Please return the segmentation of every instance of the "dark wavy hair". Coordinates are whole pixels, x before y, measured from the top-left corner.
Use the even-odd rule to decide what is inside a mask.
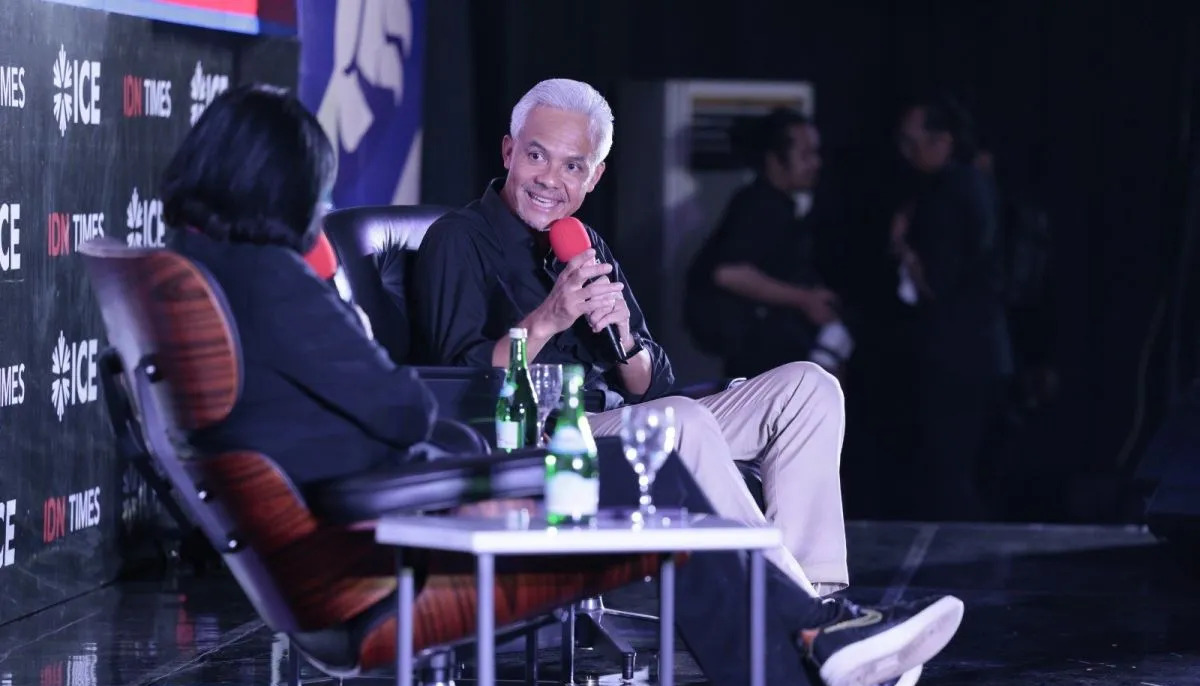
[[[791,132],[793,127],[800,125],[808,126],[814,124],[810,118],[791,108],[778,107],[763,115],[752,119],[736,121],[730,132],[730,139],[734,149],[738,150],[746,163],[755,170],[760,172],[765,169],[768,156],[773,155],[780,161],[786,162],[789,151],[793,143]]]
[[[332,145],[315,117],[291,94],[273,87],[252,85],[238,87],[221,94],[209,105],[184,140],[165,170],[162,184],[164,221],[171,231],[193,228],[218,241],[281,245],[306,253],[316,241],[319,225],[315,220],[336,173],[336,159]]]
[[[950,93],[939,92],[931,94],[925,94],[912,99],[906,105],[903,111],[907,113],[916,108],[921,108],[924,112],[924,130],[931,132],[945,132],[951,135],[954,141],[953,155],[956,160],[963,163],[971,163],[979,151],[977,133],[974,119],[960,100]]]

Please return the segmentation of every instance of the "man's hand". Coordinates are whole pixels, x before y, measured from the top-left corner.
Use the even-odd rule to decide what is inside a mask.
[[[836,294],[826,288],[812,288],[807,290],[799,303],[800,308],[804,313],[814,324],[821,326],[837,320],[839,316],[835,308],[839,300]]]
[[[608,296],[601,296],[588,301],[588,310],[585,314],[589,325],[593,332],[597,333],[611,324],[616,324],[623,352],[627,353],[635,345],[629,328],[631,314],[623,295],[619,292]]]
[[[912,208],[909,206],[902,208],[894,213],[889,232],[890,244],[893,255],[900,257],[902,252],[907,246],[907,237],[910,229]]]
[[[921,296],[929,300],[934,300],[935,296],[925,277],[922,263],[918,254],[905,244],[899,250],[898,258],[906,269],[911,280]]]
[[[571,259],[557,278],[548,296],[529,317],[531,337],[547,339],[569,328],[580,316],[594,312],[604,307],[612,308],[612,298],[625,302],[619,293],[625,288],[623,284],[601,279],[590,285],[584,285],[589,279],[611,273],[612,265],[595,263],[595,250],[589,249]]]

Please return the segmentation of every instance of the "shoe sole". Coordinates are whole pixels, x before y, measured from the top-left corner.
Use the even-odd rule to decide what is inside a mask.
[[[915,686],[918,682],[923,670],[923,665],[919,665],[903,673],[903,675],[896,681],[895,686]]]
[[[820,669],[820,676],[826,686],[871,686],[888,682],[927,662],[939,653],[954,636],[963,616],[964,608],[962,601],[951,596],[940,599],[906,621],[871,637],[848,645],[831,656]]]

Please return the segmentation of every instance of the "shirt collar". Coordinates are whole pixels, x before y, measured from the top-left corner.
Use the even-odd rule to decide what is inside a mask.
[[[762,190],[765,197],[770,197],[781,205],[785,205],[793,210],[795,205],[795,200],[793,196],[781,190],[769,182],[764,176],[760,174],[755,179],[754,184],[758,186]]]
[[[493,227],[498,238],[504,243],[514,243],[524,246],[530,246],[534,244],[535,231],[522,221],[508,206],[501,194],[505,181],[503,176],[490,181],[481,199],[482,212],[489,225]]]

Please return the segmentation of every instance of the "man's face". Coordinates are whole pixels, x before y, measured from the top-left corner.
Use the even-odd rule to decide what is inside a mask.
[[[918,107],[907,112],[901,120],[898,136],[899,152],[915,170],[925,173],[931,173],[939,170],[949,162],[953,151],[953,139],[947,132],[931,132],[925,129],[925,114],[923,109]]]
[[[502,195],[508,205],[527,225],[538,230],[546,230],[553,221],[573,214],[579,209],[587,193],[593,189],[604,170],[603,162],[593,165],[593,145],[588,133],[589,118],[583,114],[538,105],[531,110],[521,131],[515,137],[505,135],[502,145],[503,163],[508,172]]]
[[[820,137],[816,127],[809,124],[797,124],[790,128],[789,133],[792,143],[786,158],[786,173],[791,191],[801,191],[810,190],[815,186],[822,161],[820,155]]]

